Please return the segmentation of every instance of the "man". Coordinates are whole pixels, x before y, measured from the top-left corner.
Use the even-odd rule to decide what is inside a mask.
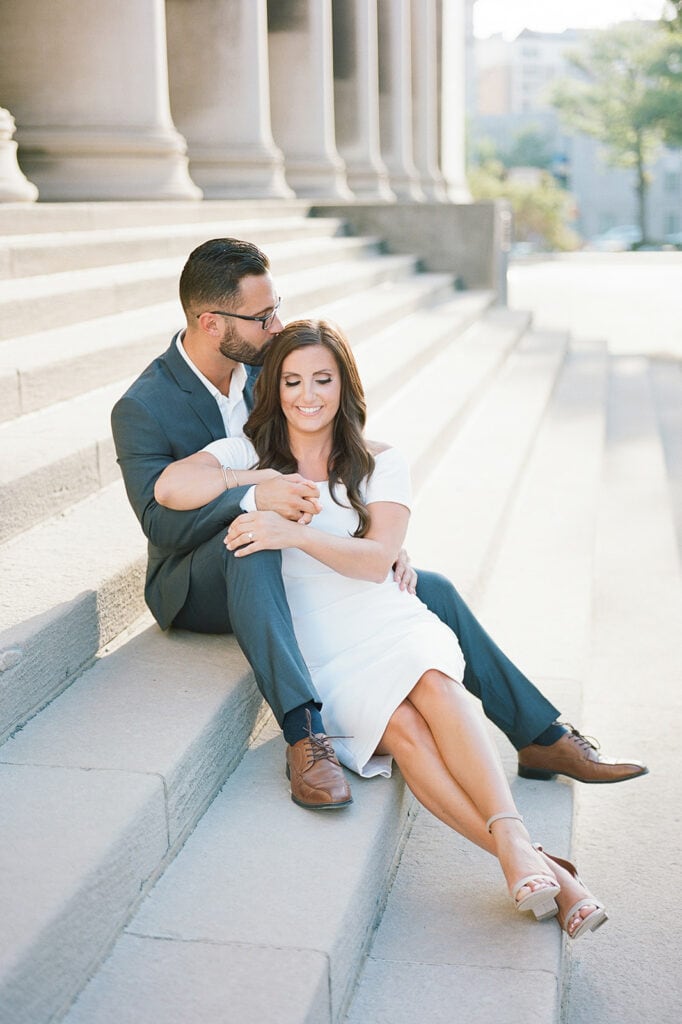
[[[229,523],[244,510],[272,510],[288,518],[309,522],[319,509],[317,487],[295,473],[249,487],[233,486],[227,471],[224,493],[199,510],[178,512],[163,508],[154,499],[154,483],[164,467],[222,437],[240,435],[252,404],[253,386],[268,345],[283,327],[278,315],[279,303],[265,255],[254,244],[234,239],[213,239],[191,252],[180,279],[180,297],[188,325],[173,338],[169,349],[147,368],[112,409],[112,430],[128,496],[149,543],[145,599],[162,629],[172,625],[198,632],[234,633],[251,665],[260,690],[282,728],[287,746],[286,763],[294,802],[314,809],[343,807],[352,801],[350,789],[324,729],[320,703],[296,643],[282,579],[280,551],[262,551],[247,559],[237,559],[222,543]],[[558,712],[489,638],[450,582],[435,573],[413,571],[404,552],[395,568],[396,579],[411,590],[457,634],[466,662],[464,686],[481,699],[485,713],[508,737],[519,753],[519,775],[546,780],[559,773],[586,783],[618,782],[647,773],[647,769],[637,761],[619,762],[599,756],[598,749],[574,729],[557,723]]]

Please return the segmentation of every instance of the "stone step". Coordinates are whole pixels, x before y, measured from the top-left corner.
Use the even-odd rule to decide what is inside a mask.
[[[498,540],[498,550],[479,603],[481,613],[500,640],[501,645],[535,677],[552,677],[562,689],[579,697],[588,657],[592,601],[592,555],[596,513],[603,459],[608,360],[603,342],[574,341],[542,426]],[[522,585],[525,600],[520,604],[513,595]]]
[[[500,531],[517,484],[533,446],[537,430],[552,395],[568,344],[567,334],[530,329],[508,358],[502,370],[489,386],[450,444],[441,449],[441,457],[425,481],[414,508],[414,516],[422,525],[432,523],[432,528],[421,529],[414,541],[410,540],[413,562],[426,568],[441,568],[458,586],[468,600],[476,602],[480,588],[488,578]],[[448,507],[449,536],[445,540],[437,527],[444,507]],[[466,501],[458,498],[459,487],[466,495]]]
[[[132,1024],[139,1021],[179,1024],[193,1018],[208,1023],[257,1018],[267,1024],[340,1021],[366,951],[382,912],[384,900],[411,823],[413,804],[397,776],[390,781],[353,779],[354,804],[346,811],[327,816],[302,813],[288,799],[282,769],[284,745],[273,729],[266,728],[249,750],[183,848],[132,919],[92,982],[86,987],[65,1019],[67,1024]],[[52,723],[54,741],[41,755],[61,764],[59,723]],[[441,506],[439,530],[446,528],[449,513]],[[417,531],[433,528],[433,522],[414,525]],[[422,892],[423,914],[430,915]],[[442,891],[443,877],[433,891]],[[381,1019],[370,1013],[364,1020]]]
[[[120,378],[127,372],[136,375],[158,352],[163,351],[172,335],[184,321],[179,301],[174,300],[124,311],[18,337],[0,344],[0,422],[33,411]],[[282,311],[287,318],[309,312],[310,306],[324,301],[324,296],[330,292],[330,277],[338,275],[334,263],[350,260],[361,280],[345,280],[349,292],[372,283],[374,276],[357,259],[376,255],[376,243],[370,239],[331,239],[318,243],[272,245],[273,263],[279,273],[276,282],[286,296]],[[404,282],[405,294],[396,304],[395,312],[386,309],[388,299],[396,296],[389,280],[375,284],[380,309],[389,322],[401,315],[401,311],[432,300],[435,295],[452,288],[451,279],[444,275],[419,275],[415,280]],[[352,309],[353,318],[367,328],[373,324],[367,316],[368,303],[361,299]],[[381,264],[386,267],[404,271],[406,264]],[[342,314],[348,305],[345,297],[337,301]],[[177,290],[176,281],[168,292],[169,296]]]
[[[496,309],[487,312],[464,330],[456,345],[444,348],[407,382],[378,410],[368,418],[368,436],[381,440],[388,439],[408,455],[413,466],[413,483],[419,486],[424,480],[471,404],[495,375],[528,326],[529,315],[516,311]]]
[[[675,526],[680,563],[682,564],[682,362],[671,360],[656,359],[650,362],[650,372],[654,398],[654,403],[667,471],[673,519]]]
[[[568,352],[553,390],[550,383],[564,351],[566,338],[544,334],[528,338],[513,359],[529,358],[526,379],[510,361],[460,433],[472,446],[468,459],[455,441],[421,493],[413,516],[425,514],[424,549],[435,552],[447,574],[454,573],[469,544],[482,555],[484,579],[475,582],[475,608],[502,647],[519,665],[531,666],[531,678],[573,718],[582,703],[576,665],[585,663],[590,640],[585,620],[591,605],[595,510],[598,506],[603,449],[607,361],[601,345]],[[462,1020],[486,1024],[502,1005],[514,1008],[504,1019],[552,1024],[559,1019],[564,968],[561,933],[554,920],[539,924],[512,911],[498,865],[421,809],[403,852],[382,920],[367,956],[344,1024],[380,1019],[416,1024],[424,1020],[449,1020],[453,1004],[461,1008]],[[547,849],[565,856],[570,846],[573,786],[520,780],[516,775],[516,758],[508,742],[491,727],[517,801],[532,834]],[[493,500],[506,509],[505,523],[490,526],[473,514]],[[515,466],[509,494],[500,493],[496,476],[500,470],[510,484],[505,453]],[[541,417],[534,433],[514,423],[514,405],[521,416]],[[479,525],[492,549],[487,556],[478,536]],[[520,386],[518,395],[511,394],[513,377]],[[441,536],[441,548],[433,544],[434,530]],[[532,397],[533,382],[541,389],[536,399]],[[443,545],[446,524],[450,542]],[[581,649],[566,655],[568,645]],[[485,416],[493,417],[486,432]],[[552,648],[560,637],[559,654]]]
[[[138,523],[129,507],[122,482],[117,481],[57,516],[26,531],[0,546],[0,577],[4,582],[0,599],[0,741],[69,684],[94,658],[98,650],[127,628],[144,611],[143,588],[145,565],[145,544]]]
[[[3,203],[0,207],[0,236],[114,229],[132,227],[149,227],[217,221],[265,220],[278,219],[284,216],[308,217],[311,204],[304,200],[258,200],[193,201],[78,202],[58,203],[40,202],[34,205]]]
[[[302,236],[309,239],[338,236],[342,230],[342,222],[337,218],[318,219],[283,215],[270,218],[240,218],[183,224],[174,223],[148,226],[118,227],[5,236],[0,238],[0,279],[17,278],[175,256],[187,257],[190,251],[209,237],[235,237],[244,238],[264,247],[283,240],[289,241]]]
[[[284,744],[273,728],[264,732],[220,793],[181,852],[123,934],[110,957],[65,1018],[66,1024],[131,1024],[135,1021],[179,1023],[194,1019],[207,1023],[256,1019],[267,1024],[305,1022],[320,1024],[338,1020],[349,994],[360,957],[377,919],[406,830],[413,801],[397,776],[390,780],[353,780],[354,803],[346,810],[325,816],[300,810],[289,800],[283,770]],[[123,995],[132,983],[136,997]]]
[[[171,300],[177,293],[177,282],[186,258],[186,253],[180,256],[10,280],[0,281],[0,339],[8,339],[104,316]],[[325,263],[320,267],[312,254],[307,255],[313,265],[301,268],[303,243],[287,242],[272,256],[276,257],[280,280],[285,266],[290,273],[295,267],[298,286],[311,292],[311,302],[324,302],[340,296],[364,282],[365,287],[414,272],[415,259],[402,256],[379,256],[371,249],[349,263]],[[342,259],[344,252],[356,252],[355,239],[348,246],[343,239],[339,247],[326,245],[327,258]]]
[[[578,801],[575,827],[578,840],[576,854],[582,875],[607,906],[611,922],[599,934],[598,957],[581,941],[571,953],[571,983],[565,999],[566,1020],[583,1021],[590,1019],[676,1021],[680,1015],[680,988],[666,982],[676,970],[677,942],[660,942],[660,938],[678,934],[682,900],[677,887],[662,901],[653,921],[650,909],[660,891],[660,880],[670,868],[671,854],[682,843],[682,819],[675,809],[679,804],[679,735],[682,724],[679,681],[682,662],[682,589],[666,445],[667,423],[661,433],[660,363],[636,356],[610,359],[606,446],[594,552],[595,595],[590,666],[585,689],[584,719],[609,754],[640,757],[650,768],[650,774],[600,799],[599,786],[587,787]],[[597,837],[626,835],[617,856]],[[636,899],[632,894],[632,880],[638,878]],[[647,871],[640,871],[646,849]],[[642,950],[656,950],[655,956],[642,955]],[[676,385],[674,372],[667,385]]]
[[[112,406],[130,382],[123,380],[0,425],[0,446],[6,454],[0,469],[0,542],[5,540],[65,510],[95,491],[119,478],[109,420]]]
[[[0,470],[0,542],[57,513],[118,477],[109,421],[111,407],[144,364],[135,365],[129,378],[116,381],[0,425],[0,446],[7,454]],[[454,335],[456,325],[469,321],[491,301],[488,292],[469,296],[453,293],[448,275],[418,275],[404,282],[388,281],[377,287],[335,301],[332,308],[342,324],[348,322],[350,339],[365,338],[366,364],[376,366],[373,380],[387,376],[384,361],[388,343],[398,346],[391,358],[393,369],[388,381],[396,381],[410,358],[412,365],[419,354],[413,341],[411,351],[401,346],[400,341],[411,337],[418,324],[397,320],[389,337],[380,338],[376,358],[373,343],[368,335],[379,314],[384,325],[445,293],[452,297],[437,310],[420,313],[425,322],[418,329],[435,345],[447,334]],[[74,356],[60,368],[65,391],[74,382],[75,360]],[[158,309],[136,320],[140,330],[158,314]],[[120,370],[116,347],[108,349],[112,369]],[[169,331],[152,354],[156,355],[165,348],[171,335]],[[308,293],[294,294],[294,303],[305,303]],[[82,329],[78,334],[83,345],[88,342],[88,332]],[[42,366],[42,380],[49,380],[48,367]],[[54,380],[52,398],[61,389]],[[147,349],[155,337],[146,340]],[[164,314],[170,319],[170,309]]]
[[[69,1001],[128,920],[141,894],[186,838],[237,763],[263,708],[249,668],[233,638],[174,633],[166,636],[144,616],[141,629],[110,653],[106,652],[89,671],[0,750],[0,790],[3,800],[2,880],[3,926],[0,930],[0,1002],[14,1024],[49,1020]],[[11,891],[24,893],[23,899],[12,898]]]
[[[370,410],[385,402],[410,373],[424,365],[436,354],[444,339],[460,333],[485,313],[494,301],[493,293],[485,291],[457,292],[451,294],[451,280],[447,278],[445,284],[445,299],[436,305],[410,313],[410,293],[401,286],[399,305],[401,319],[396,323],[390,323],[389,316],[394,307],[390,298],[386,305],[386,311],[378,308],[379,298],[374,292],[372,299],[375,312],[380,313],[381,328],[365,339],[351,323],[348,332],[353,344]],[[429,275],[438,285],[438,275]],[[345,325],[347,320],[342,318],[340,322]]]

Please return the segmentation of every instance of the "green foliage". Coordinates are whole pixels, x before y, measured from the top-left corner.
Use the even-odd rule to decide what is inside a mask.
[[[654,56],[649,68],[651,84],[643,104],[644,113],[660,130],[665,143],[671,147],[682,147],[682,19],[677,30],[667,32],[661,41],[658,51]]]
[[[549,169],[552,161],[552,155],[550,147],[550,141],[547,136],[534,127],[528,127],[519,131],[516,135],[509,150],[503,156],[503,161],[507,167],[521,167],[525,166]]]
[[[514,237],[517,242],[531,242],[539,249],[549,251],[560,250],[564,251],[576,249],[579,243],[577,236],[567,225],[573,214],[571,196],[558,186],[551,174],[539,169],[534,181],[509,175],[501,161],[490,160],[485,163],[471,168],[468,177],[469,188],[474,199],[480,200],[504,198],[510,201],[514,217]]]
[[[509,148],[502,151],[490,137],[480,137],[473,143],[470,164],[481,166],[496,160],[507,167],[536,167],[549,170],[552,162],[551,139],[536,127],[528,126],[516,133]]]
[[[602,142],[611,165],[635,169],[639,224],[643,239],[647,240],[646,196],[649,180],[648,169],[663,141],[673,145],[682,143],[682,35],[667,23],[631,22],[593,34],[584,48],[569,55],[569,60],[580,77],[556,83],[551,100],[567,125],[575,131],[587,134]]]
[[[633,167],[650,162],[662,140],[663,132],[650,110],[651,67],[659,55],[663,34],[649,25],[632,23],[619,25],[610,30],[594,33],[584,49],[569,54],[569,62],[581,75],[581,79],[566,79],[556,84],[552,96],[553,103],[568,126],[574,130],[595,137],[606,146],[611,164],[616,166]]]

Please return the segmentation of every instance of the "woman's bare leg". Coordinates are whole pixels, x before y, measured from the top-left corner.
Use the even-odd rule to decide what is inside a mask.
[[[475,793],[469,793],[458,774],[458,759],[450,752],[452,764],[446,763],[430,724],[411,700],[411,694],[391,718],[376,753],[389,753],[395,758],[409,787],[419,801],[438,818],[478,846],[497,856],[510,888],[523,877],[539,874],[553,878],[554,874],[531,845],[529,836],[521,821],[503,819],[493,825],[493,836],[484,828],[487,818],[499,812],[518,814],[496,751],[488,741],[477,744],[480,721],[470,726],[468,716],[456,726],[466,752],[459,757],[473,761],[464,770],[465,781],[471,784],[470,775],[476,776]],[[518,895],[519,900],[529,892],[548,884],[537,881],[522,889]],[[455,720],[459,706],[456,702],[451,708],[449,703],[439,709]],[[466,736],[469,727],[474,736]],[[448,681],[453,688],[458,685]]]
[[[432,733],[421,715],[409,701],[405,701],[394,713],[376,750],[376,754],[390,754],[396,761],[406,783],[419,802],[440,820],[470,841],[495,856],[496,852],[495,842],[485,827],[485,820],[469,797],[450,774],[435,744]]]

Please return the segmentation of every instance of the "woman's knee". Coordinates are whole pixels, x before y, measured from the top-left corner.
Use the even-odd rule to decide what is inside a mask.
[[[410,699],[427,721],[432,713],[437,713],[439,707],[443,707],[446,701],[450,706],[453,700],[466,699],[466,691],[461,681],[454,680],[438,670],[430,669],[422,675],[410,695]]]
[[[399,705],[390,718],[382,738],[381,747],[398,758],[419,743],[423,730],[427,728],[423,718],[417,709],[409,700],[405,700]]]

